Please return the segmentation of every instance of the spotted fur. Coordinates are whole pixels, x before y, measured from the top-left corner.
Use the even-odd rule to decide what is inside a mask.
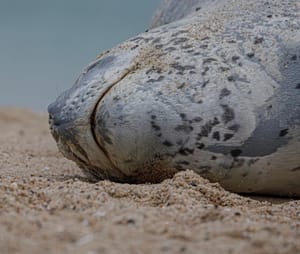
[[[69,158],[74,160],[89,174],[99,179],[136,182],[145,179],[146,172],[153,172],[157,174],[189,168],[235,192],[295,196],[300,196],[300,71],[300,3],[296,0],[252,0],[189,1],[167,0],[152,29],[129,40],[102,54],[84,70],[72,88],[61,95],[49,108],[51,130],[61,151]],[[186,10],[177,9],[183,1],[187,3]]]

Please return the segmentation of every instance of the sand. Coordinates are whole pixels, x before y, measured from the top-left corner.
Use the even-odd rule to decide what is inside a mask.
[[[177,174],[172,178],[157,184],[129,185],[103,181],[96,183],[88,182],[76,165],[62,156],[58,151],[48,129],[46,116],[36,114],[26,110],[2,108],[0,114],[0,253],[110,253],[211,253],[273,253],[300,253],[300,200],[257,197],[247,197],[227,192],[217,184],[211,183],[189,170]]]

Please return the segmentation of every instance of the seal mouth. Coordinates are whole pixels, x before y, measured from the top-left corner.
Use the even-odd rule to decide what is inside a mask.
[[[80,145],[75,139],[74,136],[69,133],[66,129],[69,129],[64,125],[68,125],[66,124],[55,124],[53,118],[50,113],[49,117],[49,121],[50,131],[58,146],[60,151],[64,154],[63,155],[72,160],[74,160],[80,164],[84,164],[89,163],[89,160],[87,155],[83,148]],[[63,129],[63,135],[61,135],[62,130],[60,129]]]
[[[122,52],[107,54],[97,59],[84,70],[76,81],[73,87],[61,94],[56,101],[48,106],[50,130],[58,145],[59,150],[69,159],[74,160],[83,170],[88,175],[92,176],[98,180],[105,179],[126,179],[126,174],[117,165],[105,142],[103,137],[99,130],[99,121],[105,121],[105,119],[99,119],[97,116],[100,106],[104,103],[104,99],[111,89],[125,78],[136,69],[136,61],[135,59],[138,54],[138,50],[133,52],[123,48]]]
[[[96,144],[101,151],[106,157],[110,163],[117,172],[121,177],[121,178],[125,179],[128,177],[117,167],[116,167],[108,152],[105,148],[101,143],[102,143],[98,138],[96,132],[96,125],[97,125],[96,121],[96,117],[97,111],[101,102],[102,102],[104,97],[112,90],[112,88],[124,79],[131,73],[133,68],[131,69],[125,69],[123,75],[110,85],[104,90],[95,104],[95,105],[89,119],[90,125],[90,130],[93,138]],[[110,177],[105,177],[110,179],[112,178]]]

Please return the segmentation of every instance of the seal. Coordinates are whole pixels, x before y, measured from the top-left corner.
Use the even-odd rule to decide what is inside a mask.
[[[48,107],[50,128],[61,152],[80,166],[86,174],[98,179],[108,179],[121,182],[156,182],[177,172],[188,168],[234,192],[291,196],[300,196],[300,11],[300,3],[296,0],[279,1],[249,0],[219,0],[196,11],[195,6],[209,1],[191,1],[190,10],[169,21],[156,21],[157,27],[130,39],[102,54],[83,70],[73,87],[63,93]],[[173,0],[171,5],[170,14],[180,1]],[[164,12],[169,13],[167,6]]]

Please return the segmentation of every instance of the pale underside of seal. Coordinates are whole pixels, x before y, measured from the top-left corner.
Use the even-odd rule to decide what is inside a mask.
[[[195,1],[189,0],[183,14],[173,7],[185,1],[166,1],[167,5],[155,16],[152,29],[129,40],[102,54],[84,70],[72,88],[61,95],[49,108],[51,131],[64,155],[73,160],[88,174],[100,179],[109,179],[125,182],[156,181],[177,171],[189,168],[212,181],[216,181],[226,188],[235,192],[295,196],[300,196],[300,7],[298,0],[278,1],[243,0]]]

